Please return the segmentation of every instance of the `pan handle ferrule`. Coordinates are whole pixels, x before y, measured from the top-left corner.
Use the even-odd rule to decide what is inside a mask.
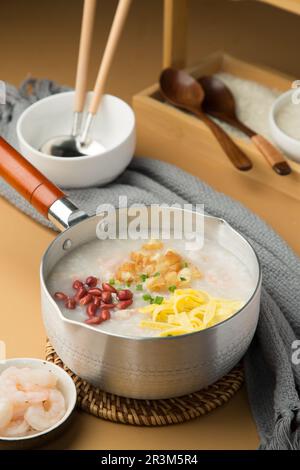
[[[85,212],[80,210],[68,199],[68,198],[64,197],[57,200],[50,206],[48,213],[48,218],[61,232],[68,228],[89,217]]]

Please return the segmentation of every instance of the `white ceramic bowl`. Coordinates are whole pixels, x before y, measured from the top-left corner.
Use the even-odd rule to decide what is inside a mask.
[[[13,358],[0,362],[0,373],[9,367],[19,367],[44,368],[52,372],[58,380],[58,388],[62,393],[65,399],[66,405],[66,412],[62,419],[50,428],[41,432],[26,436],[22,436],[14,438],[10,437],[4,437],[0,436],[0,449],[22,449],[40,446],[52,439],[65,429],[71,418],[72,413],[76,405],[77,394],[75,384],[69,375],[60,367],[52,363],[40,359],[28,358]]]
[[[119,98],[109,95],[104,95],[99,111],[95,117],[91,131],[91,137],[101,142],[106,150],[99,155],[67,158],[50,156],[40,151],[41,146],[50,138],[62,135],[70,135],[73,113],[74,92],[65,92],[48,97],[33,104],[23,112],[17,123],[17,134],[21,153],[36,167],[52,181],[60,187],[69,188],[74,188],[104,185],[112,181],[123,172],[130,162],[135,151],[135,116],[130,106]],[[87,98],[87,107],[92,95],[91,91]]]
[[[273,104],[270,111],[269,116],[269,124],[271,135],[274,141],[287,156],[293,160],[299,163],[300,161],[300,141],[288,135],[279,127],[277,123],[276,118],[278,112],[282,106],[289,102],[292,103],[292,96],[294,92],[295,94],[295,89],[291,89],[278,97]]]

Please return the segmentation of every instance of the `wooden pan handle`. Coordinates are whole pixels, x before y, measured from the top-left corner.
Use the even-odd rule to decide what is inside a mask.
[[[84,5],[82,21],[80,42],[76,78],[74,111],[79,113],[83,111],[84,108],[85,98],[87,87],[88,69],[90,56],[92,37],[95,15],[97,0],[85,0]]]
[[[104,92],[104,90],[108,76],[112,63],[114,56],[125,22],[132,0],[119,0],[117,8],[106,46],[98,74],[95,85],[93,97],[89,108],[89,112],[93,115],[97,113],[98,107]]]
[[[250,138],[254,144],[265,158],[270,165],[277,174],[282,175],[287,175],[291,173],[291,168],[285,158],[283,154],[276,148],[266,139],[260,135],[255,135]]]
[[[54,202],[59,199],[65,197],[64,193],[52,183],[41,173],[34,167],[18,152],[1,137],[0,138],[0,176],[44,216],[47,218],[49,209]]]

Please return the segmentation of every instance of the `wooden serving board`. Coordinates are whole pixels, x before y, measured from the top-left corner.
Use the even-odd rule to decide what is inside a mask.
[[[269,166],[250,140],[231,136],[251,159],[253,163],[253,170],[241,173],[232,166],[208,128],[203,123],[193,116],[171,106],[162,101],[159,92],[159,85],[155,84],[134,96],[133,103],[137,120],[137,153],[155,158],[175,164],[199,177],[202,177],[204,165],[206,173],[213,173],[222,169],[223,177],[244,184],[247,191],[255,190],[255,183],[260,183],[300,201],[300,165],[290,161],[293,170],[292,174],[284,177],[278,176]],[[268,87],[284,91],[289,90],[294,78],[268,68],[248,63],[221,52],[217,52],[200,61],[198,65],[188,70],[195,76],[209,75],[221,72],[225,72],[245,79],[254,81]]]

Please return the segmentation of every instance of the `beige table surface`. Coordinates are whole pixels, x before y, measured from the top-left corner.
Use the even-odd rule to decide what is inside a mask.
[[[54,233],[42,227],[21,213],[4,200],[0,200],[1,234],[0,269],[1,305],[0,338],[6,342],[8,356],[27,356],[44,357],[45,335],[41,319],[39,297],[39,265],[42,254],[54,237]],[[0,78],[17,84],[29,71],[32,75],[54,77],[61,82],[72,84],[74,77],[77,42],[76,36],[80,21],[80,2],[72,0],[73,10],[69,9],[66,1],[41,2],[36,0],[2,0],[0,20],[0,40],[1,72]],[[244,387],[229,403],[208,415],[185,424],[160,428],[140,428],[114,424],[77,412],[75,425],[64,437],[47,447],[54,449],[155,449],[255,449],[258,444],[258,438],[247,400]],[[151,22],[151,18],[157,18],[161,13],[161,1],[135,1],[129,21],[130,28],[124,36],[113,70],[109,85],[109,90],[129,100],[131,95],[154,82],[160,66],[161,21]],[[203,167],[202,177],[218,189],[240,200],[264,218],[300,253],[299,233],[300,229],[299,203],[259,185],[253,185],[246,191],[242,181],[234,186],[230,180],[224,181],[220,173],[208,174]],[[95,73],[98,58],[97,43],[102,45],[115,2],[101,2],[102,10],[98,13],[92,72]],[[216,21],[222,21],[226,12],[221,1],[204,2],[202,24],[206,27],[210,22],[205,17],[215,20],[215,11],[219,12]],[[228,8],[237,9],[237,15],[245,15],[243,8],[252,8],[251,14],[255,15],[255,7],[266,19],[270,11],[265,7],[241,5],[245,2],[228,2]],[[201,50],[209,51],[210,47],[219,48],[221,32],[211,44],[208,40]],[[230,40],[231,23],[227,23],[225,36]],[[134,65],[142,61],[144,65],[136,72]],[[43,17],[48,19],[43,23],[37,19]],[[107,26],[101,28],[103,17]],[[236,41],[227,44],[235,47]],[[62,21],[67,15],[69,21]],[[265,52],[266,61],[270,56]],[[196,23],[196,15],[191,19]],[[60,16],[56,14],[60,7]],[[277,14],[275,20],[280,21]]]

